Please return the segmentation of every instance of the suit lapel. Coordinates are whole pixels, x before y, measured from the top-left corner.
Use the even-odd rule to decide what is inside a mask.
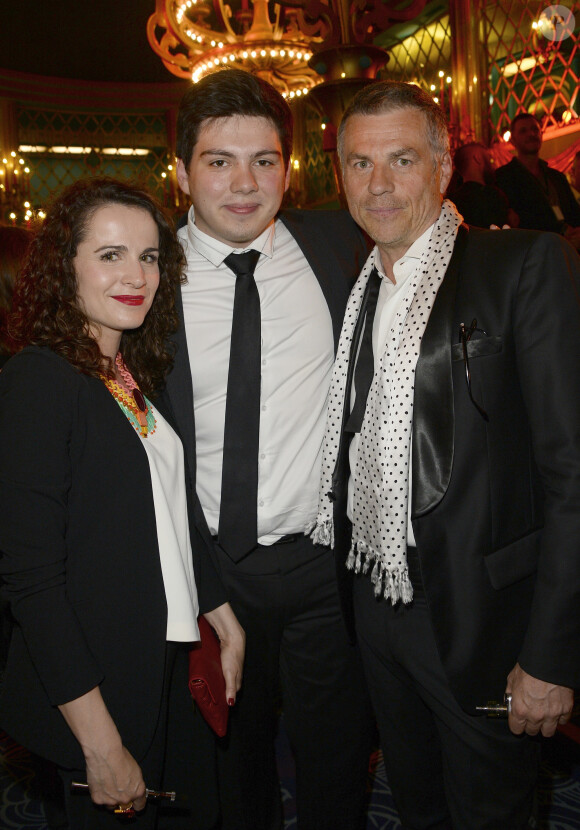
[[[298,244],[319,283],[330,311],[332,321],[335,351],[338,345],[343,321],[344,311],[349,292],[345,285],[344,291],[340,290],[341,284],[336,278],[336,273],[342,273],[343,267],[335,262],[334,255],[329,240],[321,239],[316,227],[312,228],[304,221],[307,213],[283,212],[279,217]]]
[[[353,436],[352,432],[346,432],[345,428],[351,412],[350,400],[359,347],[365,322],[370,288],[371,284],[367,283],[353,333],[350,349],[345,388],[345,400],[343,410],[337,461],[332,480],[332,490],[335,494],[339,493],[341,482],[347,484],[349,475],[348,458],[348,452]]]
[[[433,306],[423,338],[415,375],[412,456],[413,471],[412,490],[412,516],[417,517],[431,510],[443,497],[449,484],[453,463],[454,439],[454,409],[451,354],[453,315],[460,265],[468,237],[468,230],[463,224],[459,229],[452,257]]]

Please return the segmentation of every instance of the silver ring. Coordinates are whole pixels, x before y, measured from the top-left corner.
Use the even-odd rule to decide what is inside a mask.
[[[508,715],[511,713],[512,709],[512,694],[510,693],[505,693],[504,696],[504,703],[506,706]]]

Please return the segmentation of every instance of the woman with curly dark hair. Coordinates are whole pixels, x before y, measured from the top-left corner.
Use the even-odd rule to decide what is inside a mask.
[[[183,270],[183,253],[165,213],[145,191],[107,178],[76,182],[56,200],[33,244],[17,285],[9,333],[22,350],[7,363],[0,377],[0,572],[15,622],[0,703],[0,724],[16,741],[58,764],[65,786],[65,801],[71,829],[90,830],[114,826],[113,808],[132,815],[143,830],[163,824],[154,807],[146,805],[146,788],[176,790],[184,808],[170,815],[163,826],[211,828],[217,819],[212,735],[201,717],[195,717],[187,685],[187,648],[199,638],[197,615],[203,613],[219,634],[227,700],[232,703],[240,686],[244,636],[227,602],[204,541],[189,525],[183,449],[177,435],[150,397],[159,391],[172,363],[168,337],[177,324],[173,303]],[[72,780],[87,781],[92,799],[69,792]]]

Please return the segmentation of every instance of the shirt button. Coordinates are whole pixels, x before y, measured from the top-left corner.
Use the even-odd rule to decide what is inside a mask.
[[[259,501],[259,506],[262,507],[264,506],[264,501],[262,500]]]
[[[267,409],[267,405],[265,404],[264,403],[261,407],[262,411],[266,411]]]
[[[261,459],[265,459],[266,458],[266,454],[265,453],[261,453],[260,456]]]

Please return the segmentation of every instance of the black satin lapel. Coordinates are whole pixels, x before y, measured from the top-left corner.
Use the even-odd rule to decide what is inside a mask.
[[[180,435],[186,451],[192,481],[195,482],[196,455],[195,450],[195,432],[193,391],[184,320],[181,290],[179,286],[176,297],[176,307],[179,317],[179,327],[172,339],[176,345],[176,354],[173,368],[167,379],[166,393],[169,397]]]
[[[459,229],[452,257],[434,303],[422,341],[415,376],[412,454],[413,473],[412,480],[412,516],[417,517],[431,510],[443,497],[449,484],[453,463],[454,439],[454,410],[451,351],[453,314],[457,284],[461,261],[468,237],[468,230],[463,224]]]

